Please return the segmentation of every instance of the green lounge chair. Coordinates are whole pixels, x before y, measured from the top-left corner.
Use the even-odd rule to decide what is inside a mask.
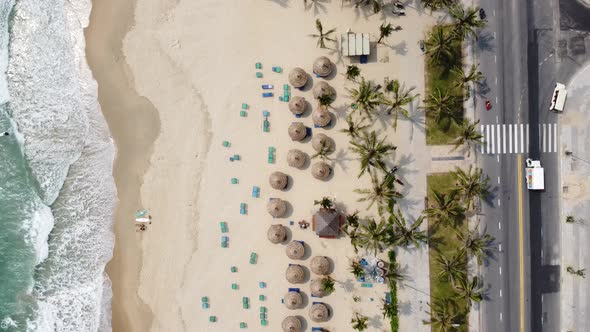
[[[265,308],[267,307],[261,306],[259,310],[260,313],[266,313],[267,309]]]
[[[232,273],[236,273],[237,272],[237,268],[235,266],[231,266],[230,270]]]
[[[242,303],[249,303],[249,301],[248,297],[242,297]]]
[[[260,294],[258,298],[259,298],[259,301],[265,301],[265,295],[261,294]]]
[[[242,109],[245,110],[249,109],[249,107],[247,103],[242,103],[241,106]]]
[[[209,316],[209,322],[216,322],[216,316]]]
[[[262,320],[266,319],[266,313],[260,313],[259,316],[260,319]]]
[[[231,178],[231,184],[237,184],[238,183],[238,179],[236,178]]]
[[[224,146],[222,147],[229,147],[230,145],[229,141],[223,141],[222,145]]]
[[[263,78],[263,76],[262,72],[256,72],[256,77],[259,78]]]
[[[245,322],[240,322],[240,329],[245,329],[247,326]]]
[[[267,320],[266,319],[262,319],[261,321],[261,325],[263,326],[267,326],[268,324]]]
[[[255,68],[258,69],[262,69],[262,64],[260,62],[256,62],[258,63],[255,63]]]
[[[246,112],[242,110],[241,112],[240,110],[240,116],[242,117],[246,117],[247,115],[247,113]]]
[[[231,287],[233,291],[234,290],[237,290],[238,289],[238,285],[236,283],[232,283]]]
[[[201,298],[201,301],[205,303],[208,302],[208,297],[205,296]]]

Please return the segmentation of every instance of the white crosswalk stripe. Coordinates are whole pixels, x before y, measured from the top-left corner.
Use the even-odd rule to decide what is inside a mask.
[[[530,126],[530,124],[520,124],[502,124],[480,125],[480,130],[483,137],[483,143],[480,148],[480,154],[512,154],[529,153],[532,142],[536,140],[530,138],[530,133],[538,133],[538,138],[536,142],[541,153],[553,153],[557,152],[559,134],[557,124],[553,123],[548,123]]]

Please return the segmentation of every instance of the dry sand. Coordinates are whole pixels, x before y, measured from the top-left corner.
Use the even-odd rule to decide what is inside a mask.
[[[310,255],[327,255],[334,261],[333,277],[337,280],[336,293],[322,299],[334,311],[331,320],[323,324],[312,324],[307,313],[312,299],[308,297],[304,309],[289,312],[279,301],[289,286],[283,275],[290,261],[284,254],[284,245],[273,245],[265,239],[269,224],[311,219],[314,199],[331,195],[348,213],[365,206],[351,190],[369,185],[367,176],[357,180],[358,163],[348,149],[347,136],[337,131],[345,125],[348,84],[341,75],[350,59],[341,59],[336,51],[318,49],[309,34],[315,33],[314,22],[318,16],[327,28],[372,33],[375,42],[383,18],[340,6],[339,0],[304,12],[301,1],[219,0],[184,1],[138,0],[135,8],[118,0],[95,1],[88,34],[88,58],[99,85],[99,99],[119,150],[114,171],[120,198],[115,229],[117,237],[114,257],[107,269],[113,283],[113,331],[234,331],[242,321],[252,330],[259,330],[258,309],[262,304],[268,308],[269,331],[277,331],[285,314],[295,314],[307,319],[307,326],[324,326],[333,331],[350,331],[350,319],[356,310],[370,318],[370,330],[388,330],[388,322],[382,321],[379,306],[387,287],[361,288],[348,271],[348,258],[355,256],[348,239],[326,240],[317,238],[310,230],[290,229],[292,239],[305,241]],[[290,69],[298,65],[310,73],[313,60],[320,55],[329,56],[337,65],[337,73],[327,80],[339,93],[334,105],[335,123],[333,128],[312,130],[325,133],[336,141],[334,178],[324,183],[311,178],[310,169],[298,170],[286,166],[286,151],[296,147],[312,155],[311,143],[292,143],[285,131],[294,118],[284,103],[277,100]],[[375,45],[367,65],[361,65],[362,75],[381,84],[384,77],[397,78],[424,96],[423,57],[417,45],[427,27],[436,23],[434,17],[408,9],[406,17],[394,18],[388,15],[386,20],[404,28],[387,39],[392,46]],[[422,210],[426,187],[425,174],[431,170],[430,150],[426,148],[421,114],[414,110],[416,122],[401,120],[395,133],[387,122],[377,121],[373,127],[399,146],[395,161],[402,166],[406,196],[399,205],[414,217]],[[399,252],[399,261],[408,278],[400,288],[400,322],[402,331],[428,331],[422,324],[429,299],[427,248]],[[273,220],[266,211],[266,203],[271,196],[286,199],[292,207],[287,218]],[[268,175],[277,169],[290,175],[294,183],[286,193],[273,190],[268,184]],[[135,233],[132,222],[133,212],[148,207],[154,221],[146,233]],[[219,220],[229,224],[229,248],[221,249]],[[275,84],[275,98],[262,100],[260,84]],[[262,110],[270,110],[271,133],[262,133]],[[267,164],[267,147],[276,147],[276,164]],[[264,79],[255,78],[254,62],[263,62]],[[242,101],[251,105],[246,118],[238,116]],[[259,253],[258,265],[248,265],[249,252]],[[249,296],[252,308],[243,311],[240,298]],[[202,310],[200,297],[209,296],[211,309]],[[261,187],[261,198],[251,198],[252,185]],[[248,216],[239,215],[240,202],[248,203]],[[304,96],[316,107],[310,91],[292,93]],[[277,74],[270,71],[273,65],[283,66],[285,73]],[[229,163],[229,155],[240,154],[243,160]],[[297,287],[309,296],[309,282]],[[300,120],[312,127],[310,112]],[[209,314],[217,316],[217,323],[208,323]],[[223,139],[231,142],[231,148],[221,147]],[[268,296],[265,302],[258,302],[259,293]],[[236,186],[229,183],[233,176],[240,181]],[[267,282],[267,288],[259,289],[259,281]],[[353,294],[361,297],[361,302],[352,302]],[[229,272],[232,264],[238,267],[238,273]],[[230,289],[233,282],[239,284],[239,291]],[[297,263],[309,266],[309,258]]]

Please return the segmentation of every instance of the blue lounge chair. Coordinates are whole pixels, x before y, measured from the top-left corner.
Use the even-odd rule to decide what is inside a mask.
[[[302,116],[302,114],[295,114],[296,119],[297,118],[301,118]]]
[[[360,63],[362,64],[366,64],[368,59],[368,56],[366,55],[361,55],[360,58]]]
[[[308,127],[306,127],[306,136],[311,136],[312,134],[312,128]]]
[[[385,300],[386,304],[390,304],[391,302],[391,293],[389,292],[385,292]]]
[[[271,97],[273,97],[274,94],[271,92],[264,92],[266,93],[262,93],[262,97],[266,98]]]
[[[262,89],[272,89],[275,87],[271,84],[263,84],[265,85],[261,85]]]
[[[266,117],[270,116],[270,112],[266,110],[263,110],[263,116]]]
[[[312,327],[312,331],[320,331],[320,332],[324,330],[320,327]]]
[[[291,292],[300,292],[300,288],[288,288],[288,291]]]

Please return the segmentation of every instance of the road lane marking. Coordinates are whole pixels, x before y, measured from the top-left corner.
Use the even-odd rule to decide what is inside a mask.
[[[497,205],[500,206],[501,206],[501,202],[499,198],[497,201]]]
[[[498,164],[500,161],[499,155],[496,155],[497,159]]]
[[[520,136],[521,144],[521,153],[524,153],[524,125],[522,123],[520,124],[521,138]]]
[[[499,121],[499,117],[497,115],[496,117],[496,123],[500,122]]]
[[[498,247],[500,247],[498,249],[500,253],[502,250],[502,246],[500,243]]]
[[[500,265],[499,270],[499,274],[502,275],[502,268]]]
[[[494,62],[497,63],[497,57],[498,56],[494,55]]]
[[[494,38],[496,38],[496,31],[493,32]]]
[[[500,289],[499,296],[502,297],[502,289]]]
[[[491,129],[491,134],[490,132],[491,140],[491,153],[494,154],[495,152],[495,132],[493,126],[489,129]]]
[[[497,150],[498,154],[501,153],[500,144],[501,140],[505,140],[505,139],[501,134],[501,126],[499,125],[496,126],[497,130],[497,143],[498,147]]]
[[[557,150],[558,144],[558,131],[557,123],[555,123],[554,126],[554,137],[555,135],[554,142],[554,147],[553,151],[556,152],[558,152],[558,148]]]
[[[497,182],[499,185],[500,183],[500,178],[498,175]]]
[[[525,331],[524,311],[524,255],[523,224],[523,199],[522,188],[523,190],[522,181],[522,155],[518,155],[517,161],[518,179],[518,211],[519,233],[519,263],[520,285],[520,331],[523,332]]]
[[[490,125],[486,125],[486,151],[490,152],[490,142],[489,135],[490,131],[489,128],[490,130]]]
[[[496,13],[494,8],[493,12],[493,16],[496,16]],[[494,33],[495,33],[495,32],[494,31]]]
[[[503,319],[503,316],[501,312],[500,314],[500,321],[504,320]]]
[[[550,123],[548,126],[548,152],[553,152],[552,149],[553,144],[552,143],[552,127],[553,127]]]
[[[496,104],[498,104],[498,98],[496,95],[495,100]]]
[[[509,141],[509,152],[511,155],[512,151],[512,124],[510,124],[508,125]]]
[[[497,85],[498,81],[497,76],[495,79],[495,85]]]
[[[528,153],[530,148],[530,144],[529,129],[529,124],[526,124],[526,153]]]
[[[518,150],[518,126],[516,123],[514,126],[514,153],[519,153]]]
[[[502,135],[504,139],[503,140],[503,152],[505,155],[506,151],[506,125],[504,124],[502,124],[502,127],[503,135]]]
[[[547,137],[546,124],[543,124],[542,127],[542,133],[543,131],[542,138],[543,136],[542,143],[542,152],[547,152],[546,149],[546,139]]]
[[[501,222],[498,222],[498,227],[500,231],[501,229]]]

